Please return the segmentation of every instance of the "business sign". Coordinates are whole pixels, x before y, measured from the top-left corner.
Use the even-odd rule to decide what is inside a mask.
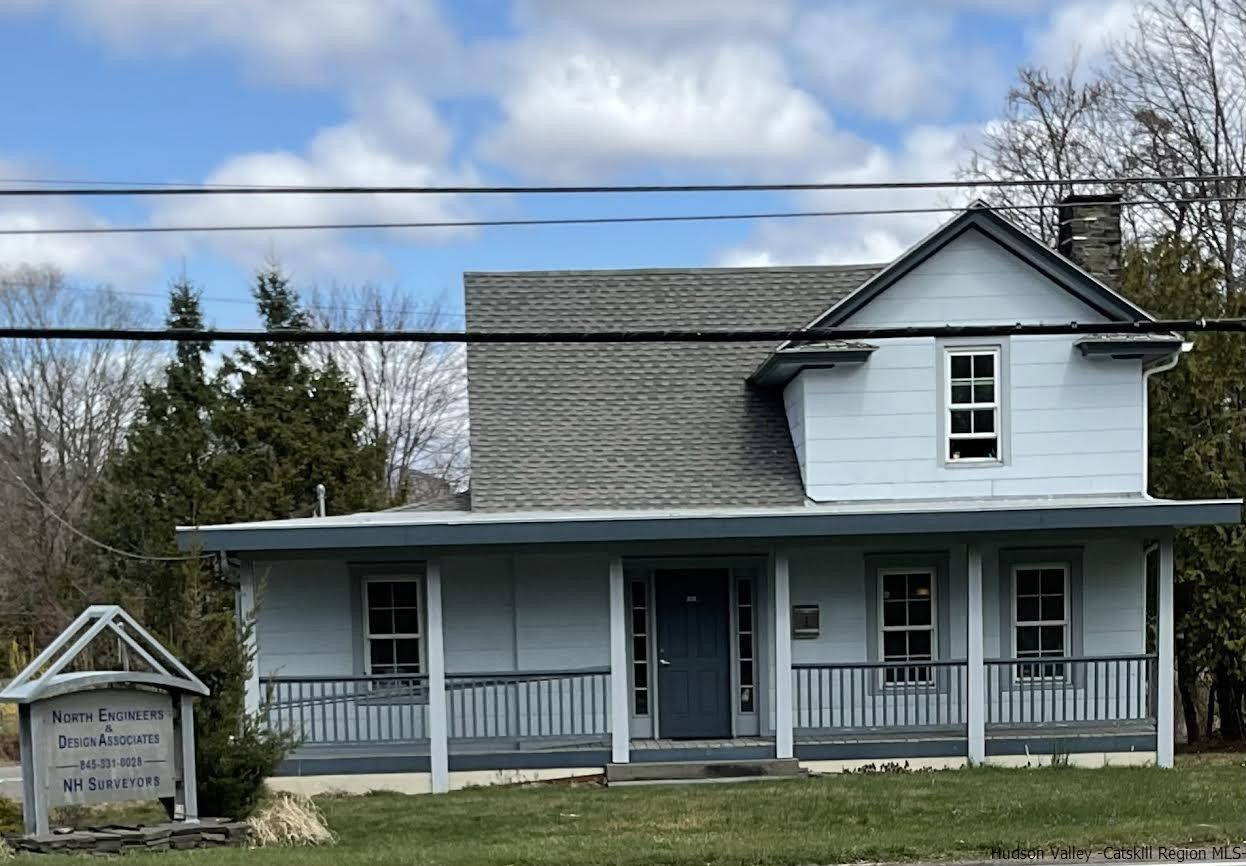
[[[174,796],[176,775],[173,701],[170,693],[107,688],[62,695],[41,702],[32,708],[44,749],[44,766],[48,769],[47,796],[48,806],[77,805]]]
[[[0,691],[0,702],[18,704],[23,811],[26,833],[42,837],[50,831],[50,809],[59,806],[160,799],[174,820],[198,822],[193,713],[193,698],[209,695],[209,690],[196,676],[118,605],[91,605]],[[97,640],[122,649],[120,670],[94,668],[90,645]]]

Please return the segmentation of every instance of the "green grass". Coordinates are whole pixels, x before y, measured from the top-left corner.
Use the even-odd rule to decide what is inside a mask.
[[[175,859],[204,864],[442,864],[446,866],[613,864],[688,866],[695,864],[795,864],[986,857],[993,847],[1066,845],[1209,844],[1243,841],[1246,812],[1246,774],[1240,756],[1184,757],[1173,772],[1146,768],[1004,770],[984,768],[933,773],[832,776],[793,781],[659,787],[540,786],[465,790],[438,797],[385,794],[319,800],[341,841],[335,848],[210,851],[159,855],[163,864]],[[41,858],[38,863],[80,862]]]

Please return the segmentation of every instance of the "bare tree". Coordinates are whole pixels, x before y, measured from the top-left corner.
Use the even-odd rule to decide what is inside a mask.
[[[158,354],[143,344],[119,341],[68,341],[25,339],[0,342],[0,608],[41,633],[56,627],[98,592],[86,548],[66,525],[82,525],[91,491],[109,456],[123,446],[127,428],[139,405],[140,384],[156,374]],[[145,310],[107,290],[84,291],[68,284],[56,269],[23,267],[0,274],[0,322],[7,326],[44,327],[55,326],[134,327],[146,324]]]
[[[1058,227],[1055,205],[1074,189],[1064,181],[1072,177],[1092,177],[1102,174],[1108,162],[1101,132],[1112,94],[1110,85],[1102,80],[1081,81],[1076,59],[1056,75],[1042,68],[1024,67],[1018,71],[1018,81],[1008,92],[1004,117],[986,128],[980,145],[974,149],[960,173],[963,179],[1041,181],[1040,185],[997,188],[986,195],[993,204],[1026,208],[1008,212],[1009,217],[1045,242],[1054,246]]]
[[[1246,249],[1242,242],[1246,209],[1240,200],[1246,193],[1246,126],[1246,0],[1147,0],[1137,11],[1133,33],[1112,48],[1107,72],[1113,83],[1114,131],[1122,173],[1161,176],[1240,176],[1236,179],[1164,183],[1135,188],[1135,195],[1151,207],[1137,208],[1140,232],[1158,235],[1172,231],[1195,241],[1211,255],[1224,272],[1228,292],[1238,292]]]
[[[468,469],[465,356],[460,345],[417,343],[356,343],[316,344],[320,363],[334,363],[357,383],[360,404],[367,416],[370,435],[388,444],[387,487],[397,501],[412,501],[431,498],[466,486]],[[310,304],[314,320],[322,327],[358,330],[431,329],[453,325],[442,301],[422,308],[406,293],[366,284],[352,287],[337,286],[313,291]]]

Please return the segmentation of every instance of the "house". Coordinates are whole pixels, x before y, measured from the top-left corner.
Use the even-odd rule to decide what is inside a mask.
[[[258,608],[249,703],[303,740],[282,774],[438,791],[475,780],[589,772],[642,776],[645,766],[728,760],[737,771],[831,770],[862,762],[949,765],[977,762],[1020,763],[1060,754],[1085,762],[1173,762],[1173,529],[1240,520],[1240,500],[1163,501],[1147,496],[1147,379],[1179,362],[1178,335],[893,337],[862,342],[469,346],[472,468],[471,494],[391,511],[179,529],[182,542],[227,555],[245,611]],[[972,205],[888,265],[466,274],[467,325],[475,330],[845,327],[1131,321],[1149,317],[1112,289],[1119,271],[1119,202],[1078,197],[1064,203],[1061,251],[1049,249],[983,204]]]

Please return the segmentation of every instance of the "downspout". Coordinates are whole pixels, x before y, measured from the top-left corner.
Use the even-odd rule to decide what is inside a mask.
[[[1143,443],[1142,492],[1143,498],[1150,499],[1149,486],[1149,379],[1153,374],[1167,372],[1175,368],[1179,362],[1181,355],[1192,350],[1193,346],[1192,342],[1187,341],[1182,343],[1180,350],[1174,353],[1165,360],[1143,369],[1142,381],[1143,391]]]

